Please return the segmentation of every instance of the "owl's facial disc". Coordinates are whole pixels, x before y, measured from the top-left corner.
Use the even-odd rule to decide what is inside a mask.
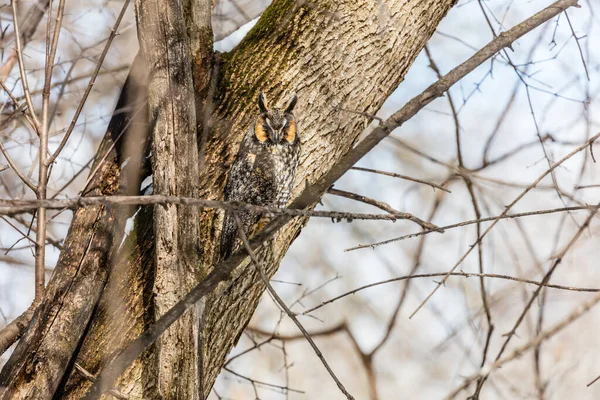
[[[297,128],[294,116],[290,111],[277,108],[272,108],[263,112],[257,119],[254,131],[256,138],[262,143],[276,146],[283,145],[292,145],[296,142],[297,134]]]
[[[296,139],[297,128],[296,123],[294,119],[293,119],[286,121],[286,126],[283,126],[288,128],[283,131],[285,141],[290,144],[293,144]]]
[[[268,127],[263,116],[260,116],[257,120],[255,126],[254,131],[256,139],[262,143],[266,142],[268,138],[268,136],[267,131]]]

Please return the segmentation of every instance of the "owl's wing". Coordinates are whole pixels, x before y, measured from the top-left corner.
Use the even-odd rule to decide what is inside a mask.
[[[258,205],[262,205],[269,204],[272,190],[272,184],[269,180],[268,173],[268,166],[263,163],[262,156],[255,154],[252,150],[258,150],[251,147],[242,146],[236,157],[232,166],[224,192],[224,199],[230,201],[238,201]],[[223,259],[228,257],[232,252],[237,242],[238,230],[233,212],[226,212],[223,227],[221,239],[221,255]],[[248,234],[249,228],[257,222],[260,216],[256,211],[247,210],[237,210],[236,212],[241,221],[245,233]]]
[[[224,200],[229,201],[244,201],[244,197],[248,184],[248,178],[252,168],[245,155],[240,152],[237,155],[230,171],[224,192]],[[222,259],[227,258],[232,252],[236,241],[237,231],[237,226],[234,215],[228,211],[225,214],[221,239],[220,251]],[[241,210],[239,212],[245,212]]]

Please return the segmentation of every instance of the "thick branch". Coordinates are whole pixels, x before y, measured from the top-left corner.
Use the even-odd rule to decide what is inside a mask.
[[[25,330],[27,326],[30,322],[33,316],[34,308],[32,306],[6,326],[0,331],[0,355],[4,354],[9,347],[13,344],[21,337]]]

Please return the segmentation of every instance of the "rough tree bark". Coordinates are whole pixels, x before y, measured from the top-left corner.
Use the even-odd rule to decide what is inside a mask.
[[[196,197],[198,176],[198,152],[196,136],[196,117],[190,46],[182,5],[177,1],[151,0],[136,0],[135,4],[140,45],[149,71],[148,84],[148,101],[149,115],[152,122],[152,155],[153,189],[156,194]],[[196,207],[168,205],[158,205],[153,208],[154,236],[154,262],[153,307],[156,318],[160,317],[178,301],[196,283],[198,260],[197,250],[199,238],[199,213]],[[199,363],[197,349],[198,323],[196,310],[192,310],[170,327],[155,345],[153,360],[156,366],[156,395],[164,399],[197,398],[198,389]]]
[[[107,279],[109,270],[122,237],[125,222],[129,208],[94,206],[76,210],[62,251],[53,275],[48,283],[44,301],[36,310],[29,326],[11,357],[0,373],[0,386],[8,386],[1,398],[49,398],[57,390],[82,338]],[[81,191],[85,195],[110,195],[120,192],[124,194],[130,193],[121,182],[120,176],[134,176],[139,174],[139,165],[132,161],[129,168],[120,171],[120,160],[124,159],[123,148],[119,144],[124,136],[129,135],[134,140],[147,121],[144,90],[139,84],[146,80],[143,66],[138,57],[132,66],[132,70],[126,81],[106,134],[98,150],[86,187]]]
[[[325,174],[355,143],[371,120],[335,111],[334,106],[374,114],[402,80],[412,63],[452,4],[453,0],[401,1],[387,1],[380,4],[369,1],[332,1],[307,2],[303,7],[292,1],[276,1],[267,9],[257,24],[237,48],[225,56],[217,98],[219,123],[207,146],[207,167],[201,177],[201,197],[220,198],[226,175],[225,170],[232,160],[243,134],[256,114],[255,98],[260,90],[267,92],[276,103],[284,101],[291,92],[297,93],[299,100],[295,112],[298,116],[303,147],[292,198],[296,197],[305,186]],[[210,389],[230,350],[234,346],[256,307],[264,288],[258,271],[250,265],[228,289],[225,296],[208,300],[205,312],[202,346],[204,365],[203,388]],[[298,218],[279,231],[263,264],[269,277],[273,275],[291,243],[298,235],[307,219]],[[214,213],[206,209],[203,213],[202,247],[204,267],[208,270],[216,259],[216,238]],[[229,161],[223,166],[223,157]]]
[[[400,82],[454,0],[387,0],[379,3],[365,0],[319,0],[313,1],[275,0],[240,45],[216,64],[218,75],[211,118],[202,120],[201,131],[209,131],[206,143],[200,142],[205,156],[197,187],[186,189],[203,198],[221,199],[227,172],[244,133],[256,114],[255,96],[263,89],[277,104],[294,91],[300,97],[296,111],[304,148],[293,195],[327,172],[356,142],[360,134],[370,121],[367,117],[341,114],[333,106],[374,114]],[[152,221],[158,218],[151,208],[142,208],[138,214],[134,230],[118,250],[112,244],[121,242],[121,225],[114,232],[108,228],[115,222],[103,206],[77,210],[59,263],[50,282],[45,300],[13,356],[0,375],[0,385],[10,385],[3,398],[26,398],[31,392],[40,395],[28,398],[80,398],[92,383],[73,368],[76,363],[94,375],[152,322],[158,310],[155,300],[164,294],[155,282],[157,275],[170,272],[156,266]],[[251,265],[217,298],[208,298],[202,309],[195,310],[198,321],[198,341],[192,344],[194,324],[184,324],[188,330],[169,340],[180,340],[185,349],[175,349],[173,354],[197,350],[201,378],[196,383],[201,396],[207,396],[228,354],[248,322],[265,288],[258,273]],[[187,377],[174,381],[168,374],[158,377],[157,369],[178,367],[158,356],[162,344],[157,344],[129,367],[116,384],[121,393],[156,398],[162,377],[167,387],[176,387],[178,398],[196,398],[188,378],[197,372],[188,364],[179,366]],[[186,270],[193,279],[203,279],[217,260],[222,214],[213,210],[200,210],[198,254],[200,261],[195,269],[179,257],[196,257],[196,250],[187,245],[171,249],[176,263],[173,283],[186,287],[189,282],[180,274]],[[191,0],[182,4],[174,0],[165,3],[183,11],[193,61],[192,66],[196,94],[196,109],[180,110],[188,115],[207,110],[201,96],[208,95],[212,61],[204,49],[212,42],[204,28],[192,27],[195,16],[207,16]],[[93,177],[93,194],[114,194],[123,184],[116,149],[103,158],[115,139],[108,133],[95,161],[101,171]],[[274,274],[281,259],[307,220],[300,217],[287,225],[261,253],[268,276]],[[181,213],[190,211],[179,210],[172,213],[178,237],[182,237]],[[176,22],[163,13],[161,23],[171,30]],[[189,79],[176,76],[177,84],[190,87]],[[194,152],[170,153],[170,157],[180,154],[192,161]],[[168,61],[188,66],[188,60],[179,58]],[[156,107],[167,107],[150,100],[150,109],[159,112]],[[158,2],[149,2],[142,7],[149,10]],[[179,297],[184,293],[175,293],[164,304]]]

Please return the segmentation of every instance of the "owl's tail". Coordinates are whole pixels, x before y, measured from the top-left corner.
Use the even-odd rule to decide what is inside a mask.
[[[220,248],[221,258],[223,260],[229,257],[242,243],[238,231],[238,227],[233,213],[229,212],[226,212],[222,231]],[[252,211],[237,210],[237,214],[242,224],[243,230],[247,237],[250,235],[251,227],[258,222],[259,215]]]

